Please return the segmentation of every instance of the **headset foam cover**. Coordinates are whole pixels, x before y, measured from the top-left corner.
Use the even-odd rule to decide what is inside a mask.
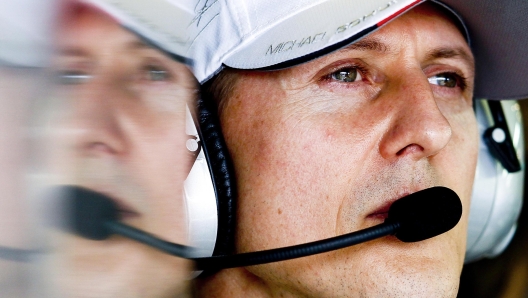
[[[217,199],[218,217],[218,229],[217,238],[213,255],[218,255],[231,254],[234,250],[234,239],[236,220],[236,184],[231,159],[224,140],[217,114],[217,108],[214,101],[202,98],[199,98],[197,102],[198,113],[199,131],[203,144],[203,149],[209,164]],[[205,95],[205,92],[201,94]]]

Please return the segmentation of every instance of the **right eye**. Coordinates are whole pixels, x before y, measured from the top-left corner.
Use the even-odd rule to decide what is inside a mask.
[[[156,65],[150,65],[150,64],[144,67],[143,66],[142,72],[143,70],[142,78],[148,81],[155,82],[162,82],[171,80],[172,76],[170,72],[165,67]]]
[[[74,85],[81,84],[87,81],[91,78],[91,76],[85,73],[78,71],[60,71],[57,76],[57,79],[59,84],[68,85]]]
[[[344,82],[345,83],[349,83],[358,81],[362,81],[362,77],[360,73],[357,68],[348,67],[348,68],[341,69],[334,72],[330,74],[331,79],[338,81]]]

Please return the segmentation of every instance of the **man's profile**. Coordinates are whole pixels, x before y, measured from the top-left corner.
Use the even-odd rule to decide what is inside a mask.
[[[185,212],[183,197],[183,182],[188,172],[189,159],[185,147],[185,120],[186,104],[194,100],[195,80],[183,59],[174,53],[149,43],[146,38],[125,28],[112,10],[98,2],[70,1],[60,18],[53,66],[57,84],[49,117],[51,136],[47,139],[53,145],[48,164],[54,178],[52,185],[71,185],[85,188],[107,195],[117,204],[122,222],[173,242],[186,243]],[[117,236],[104,241],[94,241],[58,232],[57,250],[51,253],[50,279],[56,292],[54,297],[183,297],[188,295],[187,283],[191,262],[168,255],[142,244]],[[135,13],[146,13],[147,9]],[[185,33],[174,31],[174,35]],[[131,13],[131,18],[138,16]]]

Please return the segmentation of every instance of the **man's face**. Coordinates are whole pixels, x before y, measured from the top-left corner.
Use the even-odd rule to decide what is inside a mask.
[[[235,72],[236,82],[229,98],[221,104],[221,121],[227,144],[233,158],[239,186],[237,252],[247,252],[299,244],[331,237],[370,227],[383,222],[391,202],[416,191],[434,186],[445,186],[454,190],[461,198],[464,208],[462,219],[454,229],[437,237],[417,243],[402,243],[394,237],[388,237],[329,253],[293,260],[246,268],[248,274],[264,281],[252,284],[276,296],[349,297],[455,297],[464,256],[468,210],[476,163],[478,138],[472,103],[474,73],[473,57],[464,37],[449,19],[427,4],[418,7],[353,45],[308,63],[284,70],[271,72]]]
[[[59,173],[56,183],[82,186],[108,195],[118,203],[124,223],[146,231],[172,242],[186,243],[185,218],[182,186],[189,167],[185,149],[185,104],[193,99],[195,87],[193,77],[185,65],[170,59],[158,50],[151,47],[100,12],[85,7],[74,10],[71,16],[66,17],[59,33],[58,52],[54,66],[60,80],[56,96],[61,104],[53,108],[55,142],[53,142],[51,167],[55,173]],[[56,282],[66,297],[173,297],[184,291],[190,264],[185,260],[167,255],[138,243],[116,236],[104,241],[94,241],[65,235],[57,252]]]

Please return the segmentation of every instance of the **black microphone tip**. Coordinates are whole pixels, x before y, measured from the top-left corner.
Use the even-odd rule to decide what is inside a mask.
[[[462,214],[462,204],[457,194],[452,190],[448,188],[439,186],[422,190],[402,198],[393,203],[389,209],[387,221],[392,222],[397,222],[401,225],[395,236],[400,240],[404,242],[413,242],[425,240],[434,237],[450,230],[458,224]]]
[[[67,229],[76,234],[83,237],[94,240],[103,240],[109,237],[112,233],[105,224],[110,221],[114,221],[118,220],[118,208],[114,201],[102,194],[88,189],[76,186],[62,186],[60,189],[64,200],[62,205],[67,217]]]

